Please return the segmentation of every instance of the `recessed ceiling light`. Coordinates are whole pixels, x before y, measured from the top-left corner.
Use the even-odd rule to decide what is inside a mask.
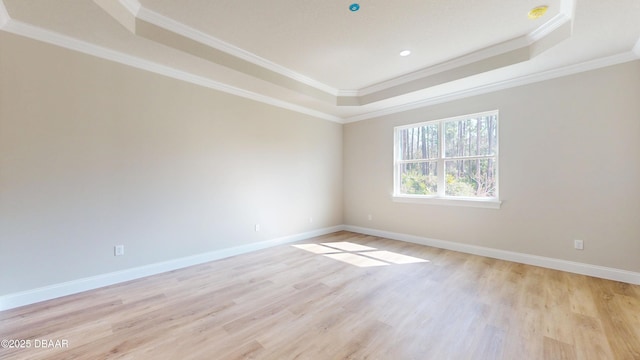
[[[355,12],[359,10],[360,9],[360,5],[358,3],[354,3],[349,6],[350,11]]]
[[[548,8],[548,6],[544,5],[543,6],[539,6],[532,9],[528,12],[528,17],[531,19],[537,19],[543,16],[546,12]]]
[[[411,51],[409,50],[404,50],[400,52],[399,55],[403,57],[409,56],[411,53]]]

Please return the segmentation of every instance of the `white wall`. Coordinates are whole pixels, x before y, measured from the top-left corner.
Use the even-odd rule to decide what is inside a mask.
[[[515,88],[379,118],[345,125],[344,130],[344,224],[573,261],[639,272],[640,265],[640,60],[589,72]],[[391,196],[393,189],[393,127],[495,109],[500,110],[500,193],[503,204],[499,210],[401,203],[393,202]],[[573,250],[573,239],[585,240],[585,250]],[[372,222],[367,219],[368,213],[373,216]]]
[[[5,33],[0,33],[0,202],[0,295],[13,293],[82,278],[342,224],[342,125],[288,111]],[[126,256],[113,257],[114,244],[125,244]],[[261,224],[261,232],[254,232],[255,223]]]

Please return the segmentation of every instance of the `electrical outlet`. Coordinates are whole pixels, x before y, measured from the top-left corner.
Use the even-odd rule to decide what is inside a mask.
[[[259,224],[255,224],[255,232],[259,232],[260,230],[260,226]]]
[[[124,245],[118,245],[114,246],[114,256],[123,256],[124,254]]]
[[[574,240],[574,248],[578,250],[583,250],[584,248],[584,244],[583,240]]]
[[[372,221],[372,215],[370,214],[368,214],[368,220],[371,221]]]
[[[309,217],[309,223],[312,223],[313,222],[313,218],[311,217]]]

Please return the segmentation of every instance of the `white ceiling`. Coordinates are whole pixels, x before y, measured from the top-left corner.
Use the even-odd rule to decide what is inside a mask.
[[[355,121],[479,93],[568,74],[640,58],[640,0],[436,0],[359,0],[361,9],[355,13],[348,10],[353,1],[287,0],[257,1],[218,0],[0,0],[0,30],[15,33],[224,91],[339,122]],[[537,5],[549,5],[549,11],[540,19],[530,20],[526,13]],[[405,49],[413,51],[409,57],[398,56]]]

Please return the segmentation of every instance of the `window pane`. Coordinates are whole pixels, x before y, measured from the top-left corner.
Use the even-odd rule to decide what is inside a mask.
[[[490,115],[460,120],[444,122],[445,142],[445,157],[484,156],[496,155],[497,137],[497,115]]]
[[[494,158],[487,158],[484,159],[445,161],[446,174],[445,189],[445,195],[450,196],[477,197],[496,197],[496,167]]]
[[[403,164],[400,165],[401,173],[400,172],[401,180],[400,192],[403,194],[429,195],[433,195],[437,194],[437,161],[432,161],[430,162]]]
[[[438,124],[434,123],[412,128],[406,128],[398,131],[399,151],[400,151],[399,158],[403,160],[424,159],[437,159],[439,155],[438,150]]]

